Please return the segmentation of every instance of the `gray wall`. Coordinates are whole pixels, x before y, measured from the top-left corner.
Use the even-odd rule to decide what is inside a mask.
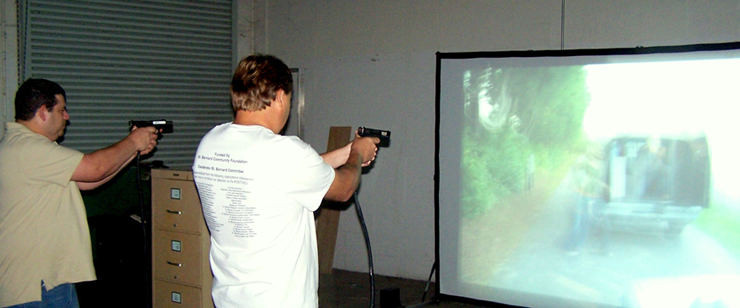
[[[16,10],[16,4],[14,0],[4,0],[0,5],[0,41],[3,45],[0,49],[0,123],[3,123],[0,127],[0,139],[4,134],[4,121],[14,121],[14,112],[13,101],[15,92],[18,85],[17,80],[17,33]]]
[[[391,147],[381,149],[376,164],[363,178],[359,196],[372,243],[376,274],[426,279],[434,260],[434,81],[436,52],[565,49],[651,46],[740,41],[740,0],[566,0],[564,14],[561,0],[489,0],[467,1],[445,0],[372,0],[357,1],[335,0],[238,0],[238,52],[240,58],[254,51],[273,54],[283,59],[289,66],[299,68],[305,81],[305,140],[320,152],[325,150],[330,126],[365,126],[392,130],[393,138]],[[2,40],[0,121],[12,121],[12,100],[16,87],[15,0],[3,0],[1,20]],[[365,245],[354,207],[342,213],[334,265],[338,268],[364,272],[368,267]]]
[[[277,55],[292,67],[300,68],[305,79],[305,140],[320,152],[325,150],[329,126],[365,126],[392,130],[392,146],[380,150],[375,166],[363,177],[359,197],[371,238],[376,274],[426,279],[434,262],[434,186],[435,52],[568,49],[675,45],[740,41],[740,1],[618,0],[566,0],[564,14],[561,0],[480,1],[424,0],[347,1],[343,0],[255,0],[246,2],[253,6],[251,46],[249,50]],[[368,268],[365,244],[354,207],[342,212],[334,268],[365,272]]]

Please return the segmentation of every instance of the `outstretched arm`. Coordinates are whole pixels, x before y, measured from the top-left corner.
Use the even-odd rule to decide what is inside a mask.
[[[85,190],[93,189],[103,184],[109,180],[114,176],[139,153],[146,154],[152,151],[156,145],[157,136],[155,127],[146,127],[135,129],[124,139],[106,148],[101,149],[89,154],[85,154],[73,174],[71,180],[77,182],[80,189]]]
[[[325,162],[334,168],[338,168],[347,163],[350,156],[351,151],[354,140],[345,146],[325,153],[320,155]],[[377,146],[375,146],[374,151],[370,159],[362,162],[362,167],[368,166],[375,158],[377,153]],[[355,140],[362,137],[356,134],[355,136]]]
[[[325,197],[326,199],[343,202],[349,200],[359,185],[361,176],[361,172],[362,166],[368,165],[375,158],[375,154],[377,150],[377,143],[381,142],[378,138],[370,137],[360,138],[358,136],[350,145],[350,150],[349,155],[344,164],[335,170],[335,177]]]
[[[350,141],[346,146],[324,153],[320,155],[325,162],[334,168],[338,168],[346,163],[349,157],[351,149],[352,144]]]
[[[136,155],[133,155],[125,162],[114,172],[103,179],[99,181],[95,182],[76,182],[79,189],[84,191],[85,190],[92,190],[106,183],[112,179],[114,177],[126,166],[131,162]]]

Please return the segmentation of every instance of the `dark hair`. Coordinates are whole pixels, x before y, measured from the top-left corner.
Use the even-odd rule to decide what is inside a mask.
[[[42,106],[50,110],[58,103],[56,95],[61,94],[66,99],[66,94],[63,88],[55,82],[45,79],[34,79],[33,78],[25,81],[17,90],[14,103],[15,105],[15,119],[26,121],[31,120]]]
[[[282,90],[287,94],[292,93],[293,85],[292,73],[285,63],[273,56],[267,55],[255,54],[247,57],[240,61],[235,71],[231,84],[231,97],[232,107],[235,112],[239,110],[250,111],[258,111],[266,108],[276,96],[278,90]]]

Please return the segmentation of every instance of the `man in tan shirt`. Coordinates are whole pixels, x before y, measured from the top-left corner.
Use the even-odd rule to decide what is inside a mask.
[[[69,118],[66,108],[66,93],[57,83],[43,79],[29,79],[20,86],[15,97],[15,122],[6,122],[6,133],[0,144],[0,307],[54,307],[79,307],[73,283],[96,280],[92,259],[90,238],[85,209],[79,190],[94,189],[111,179],[138,154],[147,154],[156,147],[157,133],[153,127],[133,129],[126,138],[106,148],[87,154],[58,145],[56,140],[64,135],[66,124]]]

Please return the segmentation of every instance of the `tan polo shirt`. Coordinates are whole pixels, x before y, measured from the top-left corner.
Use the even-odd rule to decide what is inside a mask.
[[[96,280],[89,232],[84,204],[76,183],[69,180],[82,158],[84,153],[61,146],[45,137],[33,132],[23,125],[15,122],[7,122],[5,135],[0,144],[0,307],[41,300],[40,284],[43,279],[48,290],[60,284]]]

